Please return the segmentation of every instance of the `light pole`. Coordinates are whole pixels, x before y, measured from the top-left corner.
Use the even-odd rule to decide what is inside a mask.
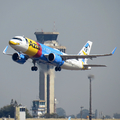
[[[89,120],[92,120],[92,92],[91,85],[91,81],[94,77],[94,75],[89,75],[88,78],[90,81],[90,93],[89,106]]]
[[[81,108],[81,120],[82,120],[82,108],[85,108],[83,106],[79,107]]]

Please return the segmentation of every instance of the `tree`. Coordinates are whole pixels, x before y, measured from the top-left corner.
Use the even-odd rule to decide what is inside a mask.
[[[59,117],[65,118],[66,117],[66,113],[64,109],[62,108],[56,108],[56,113],[57,113]]]
[[[52,113],[51,116],[51,118],[58,118],[58,115],[56,113]]]
[[[120,118],[120,114],[116,113],[114,113],[113,117],[117,119]]]
[[[14,106],[17,106],[18,104],[16,100],[15,99]]]
[[[87,109],[83,109],[82,112],[82,118],[85,118],[85,120],[88,115],[89,117],[89,111]],[[77,118],[80,118],[81,116],[81,110],[80,113],[77,114]]]
[[[106,115],[105,117],[106,119],[110,119],[112,118],[108,115]]]
[[[43,117],[48,118],[58,118],[58,115],[56,113],[52,113],[52,114],[47,113],[43,115],[45,116]]]
[[[11,101],[10,105],[13,105],[14,103],[13,99],[11,99]]]
[[[10,105],[7,105],[1,108],[0,111],[0,118],[4,117],[8,117],[9,114],[11,118],[14,118],[15,108],[16,105],[18,105],[16,99],[14,103],[13,99],[12,98]],[[28,111],[27,107],[26,109],[26,118],[31,118],[32,117]]]
[[[27,108],[25,110],[26,114],[26,118],[32,118],[32,116],[29,112]]]
[[[11,118],[14,118],[14,106],[12,105],[6,105],[8,106],[4,106],[4,107],[0,109],[0,118],[3,117],[8,117],[9,114]]]

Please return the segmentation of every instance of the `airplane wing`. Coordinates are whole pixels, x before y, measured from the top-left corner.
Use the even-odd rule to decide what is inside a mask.
[[[72,59],[86,58],[91,58],[89,59],[100,57],[109,56],[113,55],[117,48],[116,46],[112,52],[108,54],[104,54],[94,55],[59,55],[61,56],[63,60]]]

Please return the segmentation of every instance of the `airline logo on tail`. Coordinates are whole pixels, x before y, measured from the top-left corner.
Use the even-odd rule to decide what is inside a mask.
[[[90,42],[89,40],[84,46],[82,49],[78,54],[79,55],[89,55],[91,50],[92,44],[91,40]],[[87,60],[89,59],[86,58],[82,58],[82,65],[85,64],[87,64]],[[82,68],[84,68],[83,65]]]

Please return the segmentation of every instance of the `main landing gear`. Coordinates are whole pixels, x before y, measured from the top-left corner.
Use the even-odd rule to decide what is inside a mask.
[[[33,71],[37,71],[39,69],[35,66],[32,66],[31,69]]]
[[[61,67],[55,67],[55,71],[61,71]]]
[[[34,66],[31,67],[32,72],[33,71],[37,71],[38,69],[35,65],[36,61],[34,59],[33,62]]]

